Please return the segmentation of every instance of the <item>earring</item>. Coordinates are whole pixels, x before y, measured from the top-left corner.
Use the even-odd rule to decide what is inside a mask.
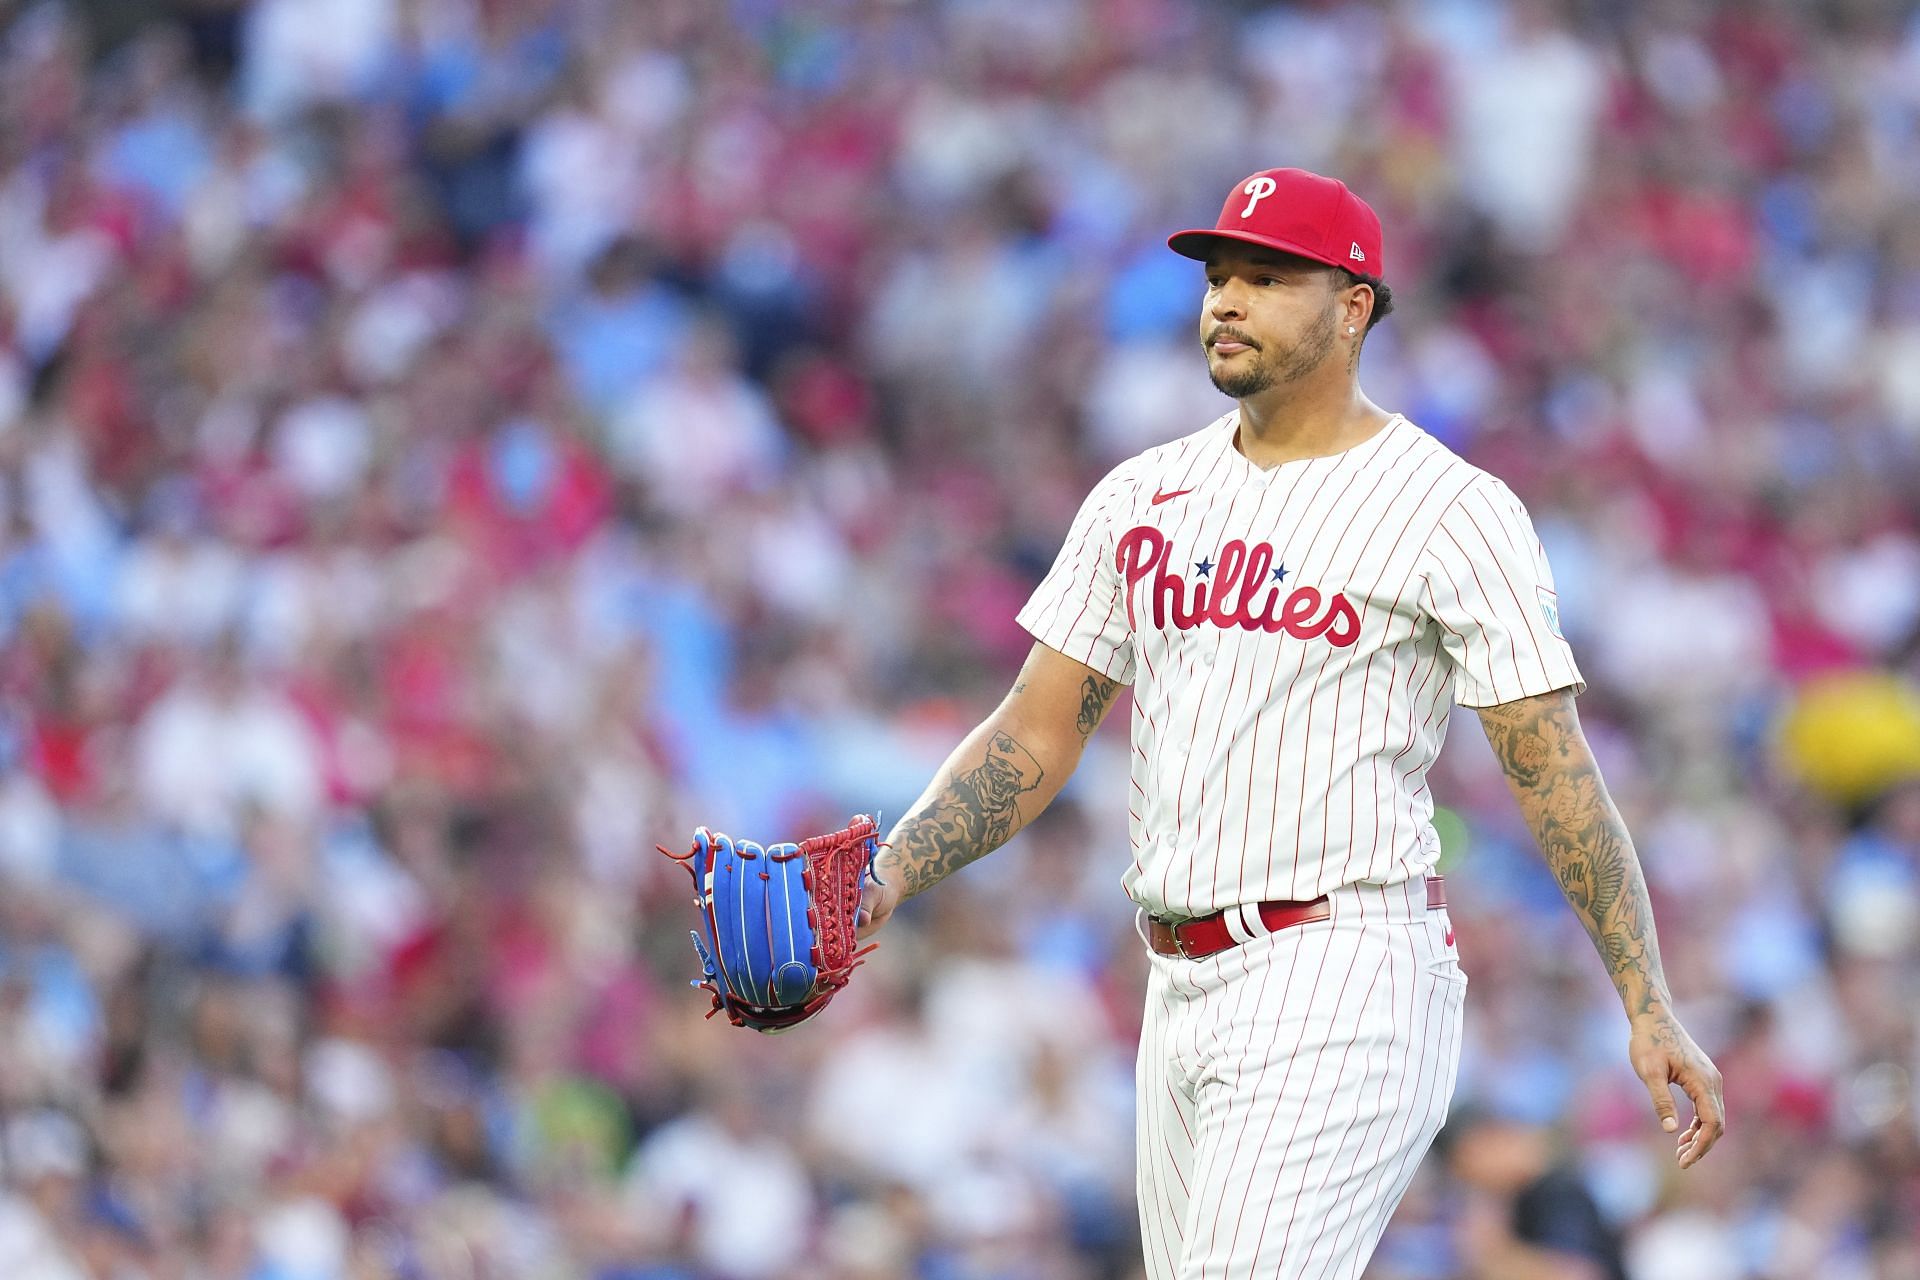
[[[1351,335],[1355,333],[1356,331],[1355,327],[1351,325],[1347,327],[1347,332]]]

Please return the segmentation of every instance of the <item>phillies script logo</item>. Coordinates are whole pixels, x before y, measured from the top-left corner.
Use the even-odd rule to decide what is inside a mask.
[[[1170,611],[1172,627],[1186,631],[1202,624],[1288,634],[1303,641],[1323,637],[1331,646],[1353,646],[1361,632],[1359,614],[1344,594],[1337,593],[1325,602],[1319,589],[1302,585],[1283,597],[1278,581],[1286,571],[1273,569],[1274,550],[1268,542],[1256,543],[1250,550],[1242,540],[1231,540],[1220,550],[1218,564],[1200,563],[1202,576],[1189,590],[1180,574],[1170,571],[1170,545],[1157,528],[1143,525],[1129,530],[1119,541],[1115,565],[1125,580],[1130,625],[1135,625],[1134,586],[1150,575],[1154,627],[1165,629]]]

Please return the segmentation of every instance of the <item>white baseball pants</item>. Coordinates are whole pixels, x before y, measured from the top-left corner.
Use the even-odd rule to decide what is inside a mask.
[[[1145,1257],[1150,1280],[1357,1280],[1447,1113],[1459,1063],[1466,976],[1457,962],[1447,911],[1427,908],[1425,880],[1418,877],[1398,885],[1348,885],[1330,894],[1331,918],[1281,930],[1197,960],[1148,953],[1151,969],[1138,1064],[1137,1178]]]

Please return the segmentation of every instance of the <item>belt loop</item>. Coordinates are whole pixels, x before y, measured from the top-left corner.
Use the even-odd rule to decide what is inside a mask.
[[[1222,910],[1221,919],[1234,943],[1241,944],[1251,941],[1256,934],[1254,929],[1250,928],[1247,919],[1247,904],[1237,904]]]
[[[1154,950],[1145,926],[1146,913],[1144,907],[1136,907],[1134,922],[1135,931],[1150,953]]]

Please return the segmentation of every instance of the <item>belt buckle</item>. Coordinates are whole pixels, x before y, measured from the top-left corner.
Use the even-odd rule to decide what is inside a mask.
[[[1177,954],[1182,958],[1187,959],[1195,958],[1189,953],[1187,940],[1178,932],[1178,926],[1173,926],[1172,935]]]

